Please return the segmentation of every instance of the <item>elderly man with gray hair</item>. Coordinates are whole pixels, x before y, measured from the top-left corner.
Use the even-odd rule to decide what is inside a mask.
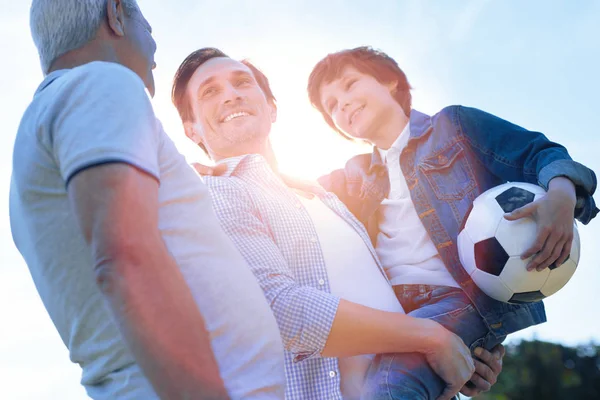
[[[243,259],[222,230],[212,208],[208,190],[172,143],[155,116],[145,89],[154,95],[153,67],[156,47],[150,27],[134,0],[34,0],[31,9],[31,30],[45,76],[21,121],[15,144],[10,199],[10,216],[14,242],[26,261],[43,303],[70,353],[71,360],[82,366],[82,384],[93,399],[242,399],[281,399],[284,392],[283,348],[275,320],[260,288]]]

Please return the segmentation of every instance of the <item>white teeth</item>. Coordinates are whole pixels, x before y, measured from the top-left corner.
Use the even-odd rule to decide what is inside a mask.
[[[236,118],[243,116],[247,116],[251,115],[246,112],[237,112],[227,116],[227,117],[222,121],[227,122],[235,118]]]

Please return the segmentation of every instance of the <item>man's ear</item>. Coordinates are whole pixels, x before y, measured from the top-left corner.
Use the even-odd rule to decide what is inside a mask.
[[[274,123],[276,122],[277,118],[277,107],[275,103],[273,101],[269,101],[268,104],[270,110],[270,114],[271,122]]]
[[[198,144],[202,142],[202,138],[200,134],[197,131],[193,123],[188,121],[189,122],[184,122],[184,128],[186,136],[196,144]]]
[[[108,23],[109,27],[113,34],[117,36],[123,37],[125,34],[125,16],[121,0],[108,0],[106,5],[107,9],[107,15]]]

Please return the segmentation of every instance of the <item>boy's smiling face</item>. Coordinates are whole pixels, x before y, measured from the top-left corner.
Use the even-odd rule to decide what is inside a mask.
[[[320,89],[320,100],[323,108],[330,117],[338,129],[351,137],[372,142],[376,141],[377,137],[386,131],[385,127],[395,120],[395,113],[405,114],[393,95],[397,87],[397,82],[381,83],[371,75],[361,73],[351,66],[346,66],[338,76],[330,82],[323,83]]]

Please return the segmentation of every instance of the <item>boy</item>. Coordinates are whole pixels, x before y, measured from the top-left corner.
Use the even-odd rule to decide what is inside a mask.
[[[338,196],[367,228],[397,296],[408,315],[435,320],[462,338],[471,349],[481,346],[489,348],[503,341],[508,334],[546,321],[542,302],[520,305],[511,305],[497,302],[482,293],[461,266],[456,245],[456,238],[473,200],[485,190],[507,181],[522,181],[538,184],[548,191],[547,196],[506,216],[510,221],[529,216],[536,218],[540,228],[536,243],[521,256],[531,258],[527,269],[539,271],[554,263],[561,264],[569,255],[573,234],[572,221],[575,216],[585,225],[598,213],[592,195],[597,187],[594,172],[572,160],[564,147],[548,140],[543,134],[527,130],[480,110],[458,106],[447,107],[434,116],[428,116],[411,108],[410,86],[405,75],[392,58],[367,46],[330,54],[317,64],[310,75],[308,89],[310,101],[321,113],[328,124],[345,137],[366,140],[374,145],[373,153],[356,156],[344,168],[321,178],[320,184]],[[443,391],[444,383],[423,360],[410,353],[377,356],[368,374],[364,397],[372,399],[387,398],[424,398]]]

